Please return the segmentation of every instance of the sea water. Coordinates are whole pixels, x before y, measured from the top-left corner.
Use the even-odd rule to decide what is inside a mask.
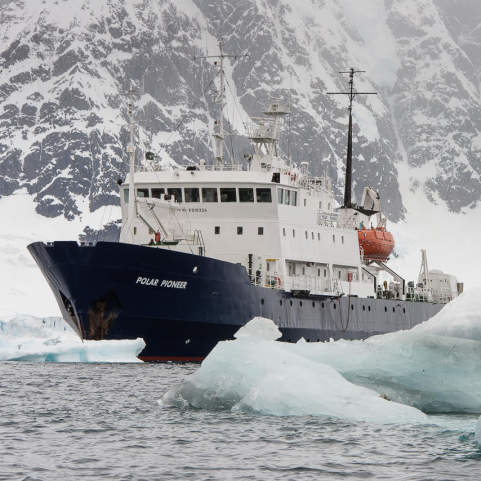
[[[159,401],[165,393],[199,368],[199,364],[107,364],[0,362],[0,480],[68,480],[72,479],[113,480],[274,480],[362,479],[435,480],[479,479],[481,471],[481,448],[475,440],[476,415],[428,415],[426,423],[404,424],[383,424],[338,419],[320,416],[277,416],[220,410],[171,407]]]

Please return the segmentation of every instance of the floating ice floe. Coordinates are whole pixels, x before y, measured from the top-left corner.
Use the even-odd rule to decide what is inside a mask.
[[[471,290],[448,305],[435,317],[411,330],[376,336],[363,341],[340,341],[324,343],[307,343],[302,340],[295,344],[282,343],[275,340],[281,335],[272,321],[256,318],[238,331],[236,340],[220,342],[203,363],[200,369],[164,396],[163,402],[170,405],[212,409],[227,409],[277,415],[325,415],[358,420],[385,422],[405,422],[422,421],[425,417],[419,410],[429,413],[481,413],[481,290]],[[481,426],[478,422],[477,436],[481,438]],[[392,401],[382,400],[381,395]]]
[[[39,318],[32,316],[23,316],[13,315],[0,320],[0,361],[62,362],[142,362],[136,357],[146,345],[142,339],[128,340],[81,341],[78,337],[66,324],[61,318]]]
[[[164,396],[163,403],[169,405],[211,409],[229,409],[235,412],[251,412],[284,416],[291,415],[321,415],[365,421],[386,422],[423,422],[427,417],[416,409],[383,399],[374,391],[350,383],[331,367],[325,364],[311,360],[287,348],[288,344],[274,341],[281,335],[274,323],[267,319],[255,318],[237,332],[236,340],[219,342],[203,363],[200,369]]]

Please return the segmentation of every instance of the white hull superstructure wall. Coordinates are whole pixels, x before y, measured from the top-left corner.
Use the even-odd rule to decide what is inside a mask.
[[[363,271],[360,257],[357,231],[351,228],[339,228],[335,211],[335,201],[326,179],[308,182],[308,177],[284,172],[279,173],[278,182],[273,181],[273,171],[244,171],[235,170],[179,170],[156,172],[136,172],[135,177],[137,215],[131,222],[128,216],[128,204],[124,201],[130,196],[125,191],[128,181],[121,191],[123,220],[121,242],[148,245],[159,231],[163,240],[177,243],[162,243],[156,247],[203,255],[244,266],[256,284],[290,290],[308,291],[314,294],[334,293],[338,295],[344,292],[365,297],[374,295],[374,279]],[[216,202],[206,198],[207,189],[216,190]],[[253,193],[246,199],[241,196],[250,189]],[[224,191],[235,196],[226,201]],[[197,189],[195,199],[190,198],[192,189]],[[165,194],[173,196],[169,201],[162,198]],[[155,189],[160,199],[152,197]],[[172,202],[177,195],[178,202]]]

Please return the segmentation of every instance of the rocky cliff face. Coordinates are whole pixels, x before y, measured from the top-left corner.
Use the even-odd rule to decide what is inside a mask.
[[[312,174],[330,173],[341,201],[347,129],[347,97],[326,95],[330,91],[346,91],[348,78],[338,73],[352,66],[366,71],[356,83],[360,91],[379,93],[375,96],[357,96],[354,114],[354,194],[358,200],[365,184],[380,189],[386,215],[395,222],[405,214],[398,178],[400,170],[410,169],[410,188],[456,212],[475,206],[481,192],[480,177],[481,126],[478,77],[481,53],[480,5],[474,0],[385,0],[385,6],[374,0],[369,5],[379,14],[370,26],[355,21],[351,0],[227,0],[222,2],[158,0],[129,0],[100,2],[47,0],[40,2],[2,0],[0,8],[0,196],[23,192],[34,196],[39,214],[72,218],[119,201],[116,180],[125,177],[128,165],[125,149],[128,141],[126,99],[120,94],[131,85],[146,92],[136,102],[139,163],[146,148],[158,153],[162,163],[214,162],[211,134],[218,115],[211,101],[217,81],[212,81],[218,71],[211,61],[193,60],[194,55],[215,54],[221,36],[227,54],[251,54],[248,59],[233,59],[226,65],[228,104],[225,110],[229,120],[226,130],[241,133],[249,115],[259,116],[270,95],[289,100],[293,109],[289,125],[285,125],[283,149],[296,162],[309,161]],[[235,158],[250,150],[249,142],[236,136],[228,140],[228,149]],[[381,22],[385,38],[373,38]],[[373,45],[392,44],[389,54]]]

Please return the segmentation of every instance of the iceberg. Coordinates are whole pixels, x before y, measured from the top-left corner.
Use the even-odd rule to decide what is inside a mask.
[[[350,383],[332,367],[304,356],[289,349],[289,344],[275,341],[282,335],[271,320],[257,317],[239,330],[234,341],[224,341],[219,343],[204,361],[199,369],[180,384],[166,393],[161,401],[165,405],[181,407],[188,406],[207,409],[228,409],[234,412],[256,413],[283,416],[319,415],[356,420],[387,423],[424,422],[427,417],[417,409],[381,398],[377,392]]]
[[[479,375],[481,371],[481,289],[472,289],[450,303],[434,317],[408,331],[403,331],[372,337],[363,341],[341,341],[325,343],[291,345],[289,348],[311,360],[328,364],[336,369],[349,381],[387,394],[394,401],[413,406],[427,413],[472,413],[477,414],[481,412],[481,379]]]
[[[356,420],[384,422],[422,422],[426,413],[454,413],[481,414],[481,289],[472,289],[450,303],[434,317],[410,330],[375,336],[363,341],[334,341],[323,343],[308,343],[302,340],[295,344],[279,342],[280,333],[272,321],[256,317],[236,333],[236,340],[220,342],[204,361],[200,369],[164,395],[162,402],[168,405],[212,409],[229,409],[235,412],[252,412],[276,415],[323,415]],[[478,421],[477,439],[481,437],[481,425]]]
[[[142,362],[136,356],[146,347],[143,339],[126,340],[81,341],[69,326],[60,317],[40,318],[24,315],[9,315],[0,320],[0,361],[60,362]]]

